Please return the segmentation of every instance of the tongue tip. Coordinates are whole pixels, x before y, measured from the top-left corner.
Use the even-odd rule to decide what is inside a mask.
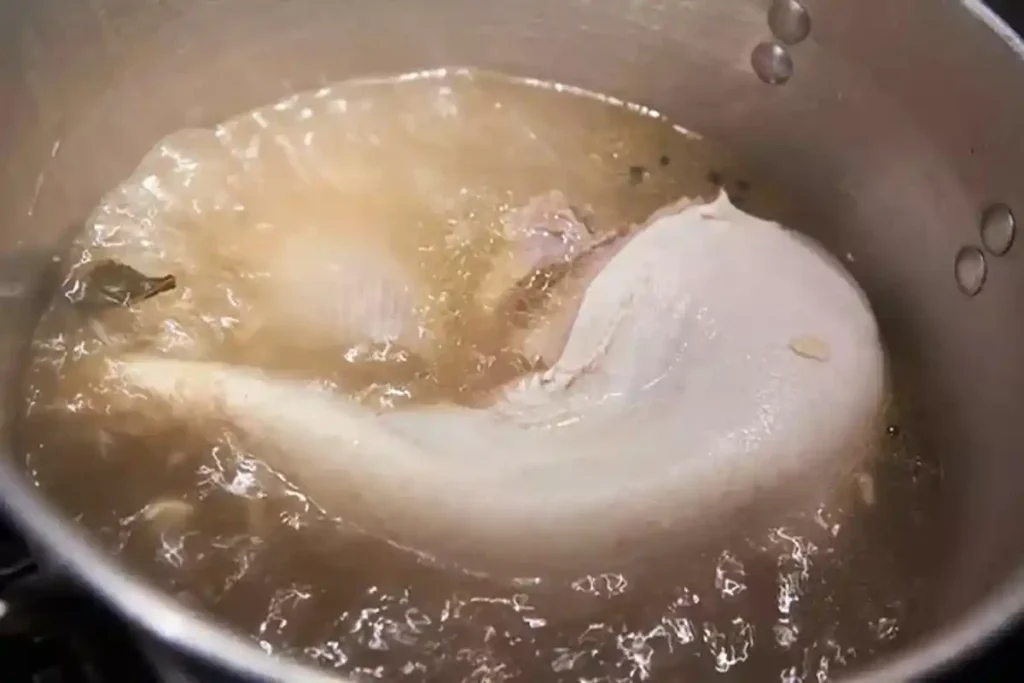
[[[725,188],[721,188],[715,198],[701,207],[702,211],[707,215],[719,218],[724,218],[738,214],[743,213],[732,201]]]

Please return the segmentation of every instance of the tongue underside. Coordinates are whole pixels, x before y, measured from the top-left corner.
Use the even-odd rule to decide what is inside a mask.
[[[432,405],[379,413],[342,394],[253,367],[148,356],[124,356],[116,362],[118,380],[151,396],[133,407],[154,401],[183,420],[223,418],[261,445],[261,457],[301,487],[325,510],[371,533],[446,561],[498,575],[553,571],[584,572],[626,561],[661,543],[694,540],[761,504],[790,507],[813,500],[867,455],[884,392],[884,359],[873,316],[861,292],[841,268],[806,238],[738,211],[724,194],[711,204],[667,206],[643,225],[610,237],[595,238],[555,193],[538,199],[506,223],[506,237],[515,247],[484,282],[477,301],[487,309],[499,310],[541,270],[557,280],[546,315],[516,340],[544,369],[505,384],[485,406]],[[331,309],[300,321],[301,311],[290,312],[297,327],[315,318],[372,340],[397,339],[413,349],[428,349],[432,341],[411,313],[417,284],[384,256],[367,253],[333,276],[337,295],[316,305]],[[306,270],[286,269],[289,288],[304,287]]]

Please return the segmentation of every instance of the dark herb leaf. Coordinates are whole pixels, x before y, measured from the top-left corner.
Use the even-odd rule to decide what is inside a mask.
[[[150,277],[121,262],[110,260],[103,260],[90,265],[85,273],[68,280],[65,284],[63,295],[75,304],[90,307],[130,306],[176,288],[176,278],[172,275]]]

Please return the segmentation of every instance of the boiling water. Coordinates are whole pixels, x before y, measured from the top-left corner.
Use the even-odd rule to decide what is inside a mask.
[[[848,484],[855,493],[742,530],[724,529],[716,549],[671,557],[657,577],[594,572],[565,582],[535,577],[510,587],[439,567],[325,517],[302,492],[260,462],[260,445],[222,425],[135,421],[109,408],[117,398],[99,370],[106,355],[132,348],[178,357],[219,358],[310,378],[386,410],[412,402],[470,402],[530,366],[528,360],[506,349],[514,315],[496,323],[469,304],[488,258],[501,249],[501,218],[546,191],[561,190],[595,233],[615,230],[682,196],[710,198],[724,184],[745,209],[768,216],[786,204],[786,194],[749,175],[725,152],[649,110],[561,87],[469,72],[439,72],[389,80],[352,82],[293,97],[204,131],[182,131],[163,140],[127,182],[103,199],[74,254],[81,263],[104,253],[132,253],[161,275],[173,265],[180,289],[129,309],[84,315],[58,296],[37,330],[20,435],[30,470],[40,487],[133,566],[170,591],[252,636],[264,649],[338,668],[360,679],[454,681],[826,681],[846,667],[862,665],[913,635],[918,584],[915,553],[905,539],[929,537],[929,503],[939,480],[937,471],[914,456],[907,437],[893,429],[875,463]],[[443,351],[426,360],[395,345],[340,344],[332,335],[297,334],[258,306],[270,261],[307,240],[363,246],[383,239],[424,290],[425,328],[443,341]],[[323,252],[313,249],[284,262],[294,268]],[[321,299],[314,291],[293,305],[303,311]],[[143,233],[161,236],[136,246]]]

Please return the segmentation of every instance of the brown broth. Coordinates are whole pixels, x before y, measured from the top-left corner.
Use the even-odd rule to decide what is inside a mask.
[[[498,681],[822,681],[883,654],[913,635],[913,608],[919,588],[909,547],[898,539],[925,533],[939,470],[917,456],[907,435],[894,436],[854,487],[861,495],[767,521],[740,534],[724,532],[716,551],[672,557],[660,580],[600,572],[562,584],[541,578],[511,587],[423,563],[419,558],[325,518],[304,494],[260,462],[259,447],[225,426],[130,421],[108,407],[117,399],[101,375],[103,359],[128,347],[172,356],[248,363],[322,382],[387,410],[409,402],[468,401],[527,369],[528,361],[507,349],[511,320],[495,322],[470,305],[470,297],[500,243],[500,217],[540,193],[559,189],[587,214],[598,232],[618,229],[683,196],[710,198],[723,183],[754,213],[772,214],[787,195],[748,173],[720,148],[647,110],[563,87],[474,72],[448,72],[339,84],[239,116],[211,131],[182,131],[163,140],[130,179],[108,195],[89,221],[75,252],[85,260],[106,255],[179,276],[180,288],[137,307],[86,318],[58,297],[37,330],[20,435],[30,470],[41,489],[154,583],[256,639],[265,650],[315,661],[367,680]],[[343,345],[331,334],[298,334],[259,309],[269,258],[308,237],[351,246],[385,241],[423,288],[424,324],[446,342],[427,360],[396,346]]]

